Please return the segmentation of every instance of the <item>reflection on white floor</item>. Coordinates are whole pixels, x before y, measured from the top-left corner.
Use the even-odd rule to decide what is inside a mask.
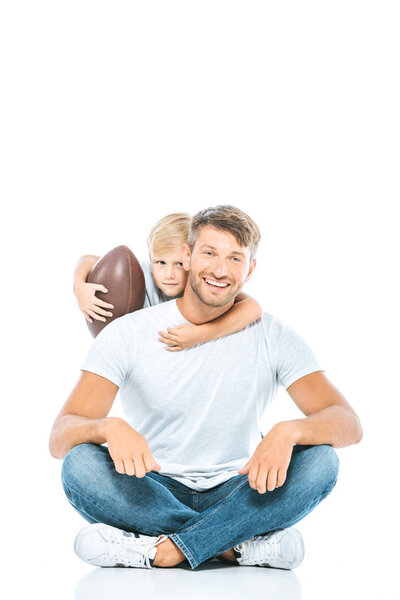
[[[262,597],[277,600],[300,600],[302,596],[299,580],[294,571],[266,568],[254,566],[248,567],[233,565],[214,559],[201,564],[194,570],[185,565],[177,567],[145,569],[139,568],[109,568],[89,567],[90,571],[79,580],[74,592],[73,600],[121,600],[165,598],[200,600],[222,599],[239,600]]]
[[[4,547],[8,549],[5,554],[3,584],[13,591],[9,597],[67,600],[126,600],[153,598],[207,600],[217,598],[223,600],[250,598],[266,600],[297,599],[312,600],[362,600],[381,597],[385,600],[400,600],[397,570],[399,527],[396,519],[398,499],[395,489],[391,490],[388,475],[384,487],[370,483],[372,474],[378,471],[370,456],[367,462],[359,460],[356,466],[348,464],[348,459],[342,463],[342,475],[335,490],[310,514],[294,526],[302,533],[305,546],[305,557],[301,565],[291,571],[259,567],[244,567],[215,560],[206,561],[193,570],[185,563],[172,568],[100,568],[89,565],[78,558],[73,551],[75,536],[87,523],[69,504],[61,488],[59,463],[49,461],[45,481],[50,483],[37,494],[33,494],[28,509],[26,493],[17,496],[14,503],[20,519],[5,519]],[[381,526],[382,515],[390,520],[389,526]],[[36,478],[34,471],[30,488],[35,490]],[[351,449],[345,449],[351,457]]]
[[[81,518],[71,513],[63,520],[33,519],[23,530],[23,535],[14,536],[20,543],[9,555],[9,567],[4,569],[4,582],[13,592],[11,597],[68,600],[131,600],[151,598],[207,600],[213,599],[230,600],[249,598],[275,600],[338,600],[350,600],[382,597],[386,600],[400,600],[399,585],[396,580],[396,553],[382,551],[387,528],[355,527],[350,515],[339,524],[315,515],[313,520],[305,520],[297,526],[303,535],[305,543],[305,559],[299,567],[290,571],[253,566],[243,567],[214,559],[201,564],[195,569],[184,563],[173,568],[102,568],[89,565],[79,559],[74,553],[73,544],[76,534],[85,523]],[[320,528],[309,528],[317,521]],[[21,540],[26,544],[22,552]]]

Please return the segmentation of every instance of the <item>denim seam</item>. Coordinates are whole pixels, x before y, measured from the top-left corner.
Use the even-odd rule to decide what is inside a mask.
[[[118,518],[111,514],[99,505],[82,493],[77,491],[70,486],[63,485],[66,489],[71,490],[76,494],[80,495],[86,500],[98,508],[113,520],[114,520],[130,530],[131,526],[130,525],[122,521]],[[154,537],[154,534],[146,532],[142,529],[140,530],[144,535],[148,535]],[[68,498],[71,503],[77,511],[82,510],[74,505],[72,501]],[[85,510],[81,511],[87,514]]]
[[[179,534],[172,534],[168,536],[168,537],[174,541],[185,555],[188,560],[190,564],[191,568],[196,568],[197,565],[195,560],[189,549],[187,547],[180,539],[178,535]]]
[[[173,534],[169,536],[173,541],[175,541],[182,551],[187,557],[192,569],[197,567],[199,563],[197,563],[190,551],[187,547],[182,541],[178,535],[189,532],[199,525],[206,521],[210,517],[216,512],[227,502],[237,489],[238,489],[248,482],[247,476],[240,484],[236,486],[234,490],[229,494],[221,504],[217,506],[215,510],[205,517],[200,521],[196,523],[189,528],[184,531],[180,531],[179,534]]]
[[[208,517],[212,515],[222,506],[223,506],[233,493],[233,491],[225,500],[222,504],[218,506],[216,510],[211,513],[206,517],[191,527],[187,530],[178,532],[179,534],[174,534],[169,537],[175,541],[182,551],[187,551],[183,553],[189,554],[188,559],[192,568],[196,568],[200,563],[197,564],[190,551],[187,547],[182,541],[179,537],[179,535],[190,531],[198,525],[206,521]],[[331,492],[329,491],[323,493],[315,498],[313,500],[307,509],[306,509],[301,513],[294,519],[288,521],[284,524],[279,526],[279,529],[283,529],[292,526],[288,524],[294,524],[310,513],[315,505],[322,500]],[[245,481],[237,487],[241,487],[246,481]]]
[[[217,512],[230,498],[234,493],[237,490],[249,481],[247,477],[240,484],[236,486],[234,490],[227,496],[223,502],[216,507],[214,511],[211,512],[200,521],[194,524],[190,527],[189,528],[179,532],[179,534],[181,534],[189,532],[205,521]]]

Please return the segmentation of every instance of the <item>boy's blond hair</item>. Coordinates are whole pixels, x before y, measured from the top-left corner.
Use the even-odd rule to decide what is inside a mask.
[[[173,213],[166,216],[161,219],[154,225],[149,234],[147,242],[150,260],[152,255],[156,253],[161,254],[164,252],[170,252],[180,247],[187,242],[191,221],[191,215],[188,213],[181,212],[179,213]]]

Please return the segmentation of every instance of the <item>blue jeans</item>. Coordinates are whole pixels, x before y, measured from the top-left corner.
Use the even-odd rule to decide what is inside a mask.
[[[192,569],[207,560],[215,557],[253,536],[292,526],[313,510],[332,490],[337,480],[339,460],[331,445],[294,445],[291,460],[283,486],[262,494],[250,487],[247,475],[238,474],[227,481],[203,492],[197,492],[170,477],[164,476],[155,471],[148,472],[143,478],[118,473],[106,446],[88,443],[82,443],[72,448],[64,458],[61,471],[62,485],[69,501],[82,517],[90,523],[102,522],[129,531],[155,536],[165,534],[181,549]]]

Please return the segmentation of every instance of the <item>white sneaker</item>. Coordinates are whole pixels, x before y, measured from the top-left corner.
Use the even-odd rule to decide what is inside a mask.
[[[157,552],[156,545],[166,540],[168,536],[151,536],[124,531],[118,528],[102,523],[94,523],[85,527],[78,532],[74,544],[74,550],[78,557],[89,564],[102,567],[133,567],[152,568],[154,559]]]
[[[236,559],[240,565],[245,566],[257,565],[257,566],[287,569],[291,569],[300,565],[304,557],[304,546],[301,534],[297,529],[292,527],[275,531],[265,535],[257,535],[233,547]]]

